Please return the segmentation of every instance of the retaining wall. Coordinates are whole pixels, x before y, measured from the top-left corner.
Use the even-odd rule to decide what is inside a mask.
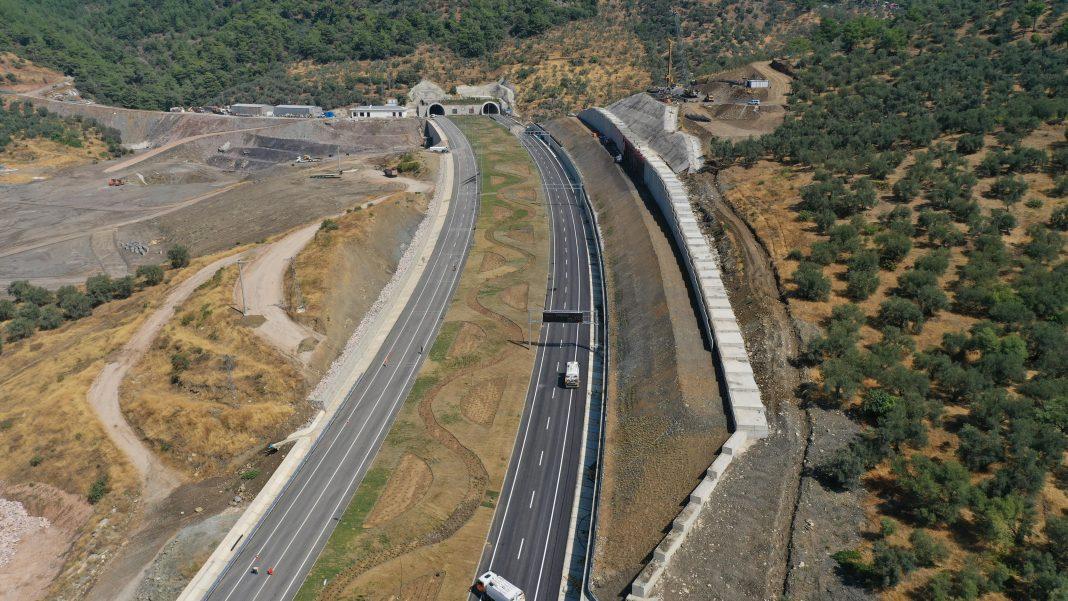
[[[638,93],[620,100],[607,107],[608,111],[620,119],[636,137],[655,150],[663,161],[676,173],[699,170],[704,163],[701,150],[701,143],[695,136],[677,130],[679,105],[669,105],[661,102],[646,93]]]
[[[654,551],[653,557],[632,584],[631,600],[648,598],[671,558],[681,545],[704,505],[733,459],[755,441],[769,435],[765,411],[744,344],[740,328],[734,315],[720,272],[718,254],[700,230],[684,185],[658,153],[617,116],[605,109],[593,108],[579,113],[579,119],[601,134],[611,139],[623,153],[623,160],[630,167],[637,170],[665,219],[682,257],[690,283],[700,298],[698,305],[699,319],[708,338],[716,348],[714,354],[719,362],[725,385],[734,431],[698,485],[691,493],[688,503],[674,521],[671,529]]]

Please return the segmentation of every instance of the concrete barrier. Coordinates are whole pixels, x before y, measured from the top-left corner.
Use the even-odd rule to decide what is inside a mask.
[[[729,301],[719,268],[718,254],[701,231],[691,207],[685,187],[668,165],[618,117],[605,109],[593,108],[578,114],[582,121],[617,144],[624,152],[624,161],[641,169],[642,180],[651,193],[668,225],[677,247],[684,256],[682,262],[691,285],[703,302],[698,303],[699,320],[709,339],[716,347],[725,383],[734,428],[756,438],[765,438],[768,434],[767,420],[741,333]]]
[[[259,526],[260,520],[290,483],[293,475],[304,461],[313,444],[336,414],[346,396],[368,367],[409,300],[422,274],[442,230],[451,200],[454,173],[451,155],[442,155],[434,197],[428,212],[409,248],[411,258],[381,293],[377,302],[386,308],[373,315],[367,315],[355,332],[350,343],[309,396],[310,400],[322,407],[313,421],[278,444],[294,440],[294,446],[244,512],[178,597],[178,601],[196,601],[207,595],[216,580],[235,555],[246,535]],[[445,137],[436,124],[428,122],[441,141]]]
[[[698,304],[699,320],[708,338],[714,345],[724,383],[734,431],[689,497],[687,504],[673,522],[671,529],[653,552],[653,557],[633,582],[627,600],[636,601],[648,598],[697,519],[703,507],[733,460],[755,441],[768,435],[767,417],[749,360],[740,328],[734,315],[720,271],[718,254],[700,229],[684,185],[656,151],[614,114],[602,108],[592,108],[579,113],[579,118],[591,128],[613,141],[624,154],[623,161],[629,167],[638,171],[667,223],[682,258],[690,284],[702,301]]]

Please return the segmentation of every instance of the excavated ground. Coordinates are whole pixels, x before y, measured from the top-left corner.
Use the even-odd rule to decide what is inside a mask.
[[[15,279],[27,278],[49,287],[81,282],[86,276],[103,271],[117,277],[133,271],[139,264],[162,261],[166,249],[175,244],[186,245],[194,255],[207,254],[242,243],[253,242],[352,206],[355,198],[369,191],[400,189],[400,184],[372,182],[359,173],[347,173],[342,179],[312,179],[310,174],[337,169],[336,155],[340,152],[346,168],[358,167],[375,155],[409,150],[421,144],[419,121],[410,118],[383,124],[312,120],[246,119],[196,114],[170,114],[36,100],[59,112],[89,115],[121,130],[124,143],[145,145],[149,149],[121,160],[54,170],[47,180],[21,185],[0,185],[0,287]],[[147,255],[136,254],[124,245],[136,241],[148,247]],[[321,158],[322,162],[293,164],[301,154]],[[125,179],[125,186],[108,186],[110,178]]]
[[[855,428],[846,417],[814,407],[803,407],[796,393],[803,377],[794,366],[798,348],[817,331],[813,325],[794,319],[782,298],[780,280],[761,241],[721,194],[713,174],[703,173],[689,180],[703,229],[716,240],[733,308],[742,329],[772,425],[772,434],[734,462],[714,492],[697,523],[676,555],[655,594],[660,599],[870,599],[864,591],[842,585],[829,553],[857,544],[857,528],[866,520],[857,495],[830,493],[808,475],[812,468],[849,441]]]
[[[606,256],[612,365],[608,381],[606,447],[592,586],[601,601],[623,596],[729,434],[712,355],[702,338],[691,297],[666,230],[652,199],[642,196],[588,130],[577,119],[559,119],[546,126],[574,158],[586,181],[603,231]]]

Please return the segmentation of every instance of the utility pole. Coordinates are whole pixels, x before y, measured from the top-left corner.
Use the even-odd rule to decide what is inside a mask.
[[[247,300],[243,278],[243,267],[248,261],[244,259],[241,259],[237,261],[239,269],[239,282],[242,300],[242,315],[247,317]]]

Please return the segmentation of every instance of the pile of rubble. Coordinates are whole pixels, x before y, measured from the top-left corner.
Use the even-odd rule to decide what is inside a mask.
[[[50,525],[49,520],[43,517],[35,517],[28,515],[22,503],[0,498],[0,566],[6,565],[14,556],[16,547],[19,541],[26,535]]]
[[[145,256],[149,250],[147,246],[138,241],[127,241],[120,244],[122,249],[134,254],[141,256]]]

